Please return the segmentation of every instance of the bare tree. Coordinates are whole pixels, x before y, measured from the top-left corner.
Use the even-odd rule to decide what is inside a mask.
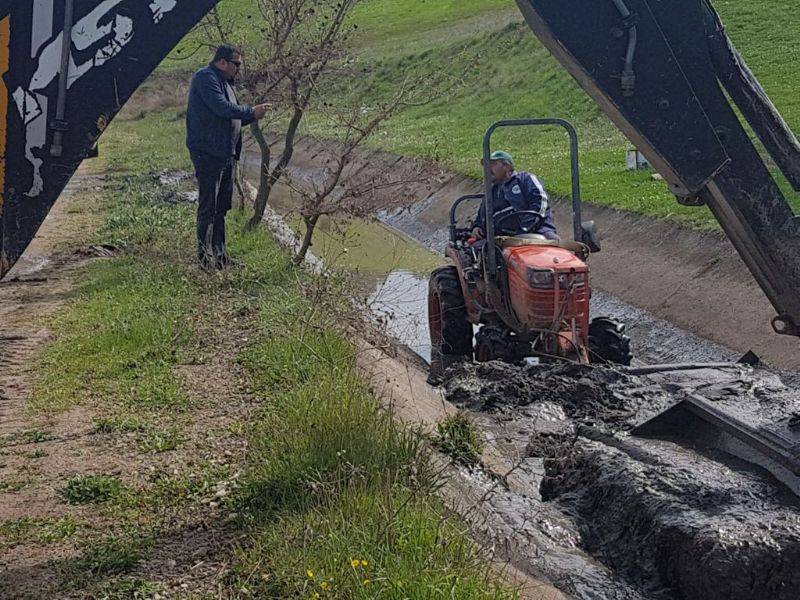
[[[262,220],[272,189],[285,173],[294,153],[295,142],[300,125],[318,95],[320,83],[323,77],[332,77],[346,62],[346,45],[353,28],[348,19],[352,10],[364,0],[256,0],[262,19],[262,44],[254,50],[260,55],[255,61],[251,59],[246,84],[252,97],[266,99],[285,108],[285,119],[281,134],[282,150],[273,165],[272,148],[264,132],[276,123],[253,123],[250,129],[259,149],[261,157],[259,184],[253,214],[248,224],[249,229],[256,227]]]
[[[329,144],[325,165],[321,172],[299,183],[291,182],[292,191],[301,197],[300,212],[305,228],[302,242],[295,257],[296,262],[302,262],[312,244],[316,227],[321,217],[328,215],[343,214],[353,218],[372,215],[395,200],[395,191],[411,183],[418,183],[426,174],[420,174],[410,177],[406,174],[395,172],[391,165],[380,165],[362,162],[360,168],[355,168],[356,159],[364,157],[362,148],[369,139],[381,130],[388,120],[409,107],[428,104],[449,93],[462,83],[463,73],[455,75],[441,74],[431,77],[404,75],[390,98],[375,106],[366,106],[359,101],[359,94],[345,85],[339,85],[337,97],[351,99],[317,109],[317,115],[323,113],[327,122],[327,129],[337,141]]]
[[[254,213],[247,226],[250,230],[261,223],[271,192],[291,162],[300,125],[318,95],[320,81],[323,77],[331,76],[346,63],[346,46],[354,27],[348,21],[353,9],[365,0],[252,0],[255,17],[247,26],[237,28],[215,8],[197,27],[202,45],[213,46],[222,42],[238,45],[245,39],[255,37],[259,41],[245,46],[246,60],[240,83],[253,103],[268,102],[274,110],[268,119],[251,124],[250,131],[260,152],[259,182],[254,203]],[[268,141],[266,132],[280,128],[282,150],[277,157],[272,157],[272,144]],[[258,34],[249,37],[248,32]]]
[[[251,124],[250,131],[260,153],[259,177],[253,215],[246,226],[251,230],[261,223],[273,188],[285,177],[294,154],[295,144],[302,121],[313,111],[316,121],[325,123],[327,132],[340,142],[331,145],[332,154],[325,171],[318,180],[300,185],[293,181],[289,186],[301,197],[300,212],[307,230],[297,260],[302,260],[310,247],[317,223],[322,216],[339,212],[358,217],[364,206],[374,206],[379,190],[405,183],[393,180],[388,173],[374,173],[368,178],[360,178],[348,170],[360,147],[393,116],[410,106],[426,104],[446,94],[459,85],[474,63],[465,50],[451,61],[452,72],[423,76],[398,72],[396,85],[375,106],[364,106],[356,83],[360,75],[349,52],[349,41],[355,29],[349,18],[354,8],[366,0],[251,0],[258,9],[258,19],[252,19],[250,28],[258,32],[259,43],[247,45],[245,67],[241,83],[253,103],[267,101],[276,108],[267,119]],[[214,10],[199,28],[212,43],[241,41],[232,37],[233,28]]]

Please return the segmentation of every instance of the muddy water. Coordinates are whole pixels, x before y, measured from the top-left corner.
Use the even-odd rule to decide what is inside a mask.
[[[427,319],[427,300],[428,280],[420,275],[404,270],[397,270],[389,273],[383,281],[379,282],[369,300],[369,305],[373,313],[385,326],[387,333],[422,357],[426,362],[430,362],[431,350]]]
[[[765,471],[712,449],[690,449],[668,442],[632,438],[627,431],[677,402],[682,391],[699,392],[741,415],[743,406],[758,405],[758,414],[750,413],[748,423],[770,422],[800,410],[800,402],[776,374],[739,367],[634,377],[603,369],[528,367],[528,371],[507,365],[479,365],[454,376],[446,391],[447,399],[475,415],[492,444],[517,461],[517,476],[524,486],[499,488],[480,471],[466,473],[450,486],[490,491],[473,508],[487,525],[486,538],[505,545],[506,556],[515,556],[575,598],[732,599],[786,599],[799,597],[800,517],[797,500]],[[639,363],[736,361],[738,354],[702,339],[605,294],[594,293],[592,313],[626,320]],[[377,314],[387,315],[387,331],[426,359],[430,350],[425,317],[426,279],[415,272],[395,271],[377,288],[372,305]]]

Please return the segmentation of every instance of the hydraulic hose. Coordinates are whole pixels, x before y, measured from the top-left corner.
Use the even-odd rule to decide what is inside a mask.
[[[65,0],[64,25],[62,35],[62,46],[59,79],[59,87],[56,110],[56,116],[54,121],[51,125],[55,130],[50,152],[53,157],[61,157],[63,153],[63,134],[67,127],[64,119],[66,110],[66,100],[68,88],[69,69],[74,15],[74,0]]]
[[[625,96],[633,96],[635,89],[635,84],[636,78],[633,66],[637,44],[637,31],[635,14],[631,12],[623,0],[612,0],[623,19],[628,30],[628,44],[625,57],[625,63],[621,79],[623,94]]]

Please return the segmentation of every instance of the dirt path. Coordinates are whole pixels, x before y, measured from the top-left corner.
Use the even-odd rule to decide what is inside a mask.
[[[86,598],[135,588],[141,580],[168,596],[198,594],[216,597],[235,538],[216,496],[229,486],[246,449],[244,439],[235,433],[234,423],[247,419],[257,405],[243,390],[233,348],[239,331],[207,332],[214,338],[213,350],[202,365],[181,365],[175,371],[196,410],[176,420],[184,440],[177,450],[162,453],[142,452],[135,433],[99,432],[96,420],[103,413],[95,406],[79,406],[63,412],[44,414],[31,410],[31,365],[51,336],[45,321],[66,304],[74,293],[79,269],[99,257],[94,250],[84,247],[86,234],[98,228],[99,216],[88,208],[92,195],[102,192],[104,177],[83,172],[75,176],[22,259],[0,285],[0,583],[0,598]],[[117,478],[132,489],[152,492],[155,483],[170,477],[201,479],[204,486],[192,506],[160,506],[129,509],[124,518],[145,530],[156,527],[157,539],[142,562],[121,580],[112,572],[98,573],[86,558],[94,545],[121,523],[112,511],[90,504],[77,505],[66,502],[62,493],[74,477],[97,474]]]

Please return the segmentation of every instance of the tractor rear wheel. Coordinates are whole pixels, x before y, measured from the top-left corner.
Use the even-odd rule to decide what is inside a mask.
[[[455,267],[449,266],[438,269],[432,273],[429,283],[428,304],[428,312],[431,343],[431,380],[435,380],[446,368],[455,362],[472,357],[472,325],[468,319],[458,271]]]
[[[632,358],[630,347],[630,339],[625,332],[625,324],[612,318],[604,317],[599,317],[592,320],[589,327],[589,347],[593,359],[602,362],[624,365],[630,365]]]

